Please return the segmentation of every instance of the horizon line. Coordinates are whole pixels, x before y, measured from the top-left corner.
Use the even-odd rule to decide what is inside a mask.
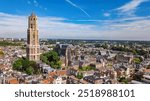
[[[98,41],[150,41],[150,40],[143,40],[141,39],[142,40],[138,39],[96,39],[92,38],[94,39],[90,38],[92,39],[84,38],[79,38],[81,39],[77,38],[39,38],[39,41],[41,39],[54,40],[85,40]],[[5,38],[1,38],[0,36],[0,39],[28,39],[26,38],[11,38],[9,37]]]

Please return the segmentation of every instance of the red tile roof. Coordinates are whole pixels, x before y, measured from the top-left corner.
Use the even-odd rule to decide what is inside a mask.
[[[19,84],[19,83],[16,78],[13,78],[7,81],[9,82],[7,83],[12,84]]]
[[[49,84],[49,80],[46,79],[42,81],[42,84]]]
[[[144,69],[144,72],[150,73],[150,69]]]

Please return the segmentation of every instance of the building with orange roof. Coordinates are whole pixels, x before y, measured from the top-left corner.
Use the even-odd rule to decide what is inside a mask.
[[[65,70],[60,70],[56,71],[56,74],[59,76],[63,76],[67,75],[67,71]]]
[[[49,77],[48,79],[51,85],[53,83],[54,79],[55,78]]]
[[[49,73],[49,77],[50,83],[53,83],[58,84],[59,81],[59,84],[65,84],[66,83],[66,79],[63,79],[67,77],[67,71],[65,70],[56,70],[58,71],[50,72]]]
[[[56,74],[56,72],[50,72],[49,75],[51,77],[55,76]]]
[[[41,83],[42,84],[49,84],[50,83],[49,80],[45,79],[46,80],[42,80]]]
[[[5,83],[10,84],[19,84],[18,80],[15,78],[11,78],[5,81],[7,82]]]
[[[144,69],[144,73],[146,74],[150,74],[150,69]]]
[[[51,72],[50,71],[49,76],[53,77],[54,76],[66,76],[67,75],[67,71],[65,70],[56,70],[58,71]]]

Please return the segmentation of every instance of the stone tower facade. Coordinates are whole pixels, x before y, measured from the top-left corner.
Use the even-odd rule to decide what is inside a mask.
[[[29,15],[28,22],[27,37],[27,57],[29,60],[37,62],[40,61],[40,48],[39,41],[38,28],[37,21],[37,17],[33,12],[30,17]]]
[[[70,47],[69,46],[66,48],[65,59],[65,66],[71,66],[73,56],[74,56],[73,52],[74,50]]]

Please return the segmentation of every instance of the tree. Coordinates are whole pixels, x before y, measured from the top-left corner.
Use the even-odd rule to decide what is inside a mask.
[[[108,45],[107,44],[103,44],[102,46],[104,49],[108,49]]]
[[[0,41],[0,46],[21,46],[21,43],[15,42],[2,41]]]
[[[79,79],[82,79],[83,77],[83,73],[78,73],[76,77]]]
[[[132,50],[132,53],[135,55],[138,53],[134,50]]]
[[[47,64],[48,64],[47,58],[44,54],[40,56],[41,60]]]
[[[22,63],[23,69],[22,67],[23,71],[26,71],[26,68],[30,67],[30,63],[29,59],[25,58],[23,58]]]
[[[95,70],[97,68],[93,66],[82,66],[84,67],[78,69],[81,71],[86,71]]]
[[[40,69],[37,65],[36,62],[32,61],[30,61],[26,58],[21,58],[17,59],[16,61],[14,61],[13,65],[13,69],[21,72],[24,72],[30,75],[36,74],[40,74],[41,73]]]
[[[123,77],[119,77],[118,80],[118,81],[123,83],[128,84],[130,80],[126,79],[128,78]]]
[[[61,64],[62,64],[59,57],[57,52],[53,51],[49,51],[49,52],[42,54],[40,57],[43,62],[49,65],[53,68],[57,69],[61,68]]]
[[[101,45],[97,43],[93,45],[97,48],[100,48],[101,46]]]
[[[29,66],[26,70],[26,72],[29,76],[30,75],[34,74],[34,70],[33,67]]]
[[[17,71],[22,70],[23,64],[22,63],[22,59],[20,59],[16,60],[13,64],[13,69],[15,70],[19,70]]]
[[[135,64],[140,64],[142,62],[140,58],[134,58],[133,60]]]
[[[0,56],[4,56],[4,52],[0,50]]]
[[[35,61],[30,61],[30,64],[29,65],[34,68],[37,68],[37,65]]]
[[[48,58],[47,56],[48,60],[48,61],[52,61],[57,62],[59,59],[58,55],[55,51],[51,51],[48,53],[47,54]]]

